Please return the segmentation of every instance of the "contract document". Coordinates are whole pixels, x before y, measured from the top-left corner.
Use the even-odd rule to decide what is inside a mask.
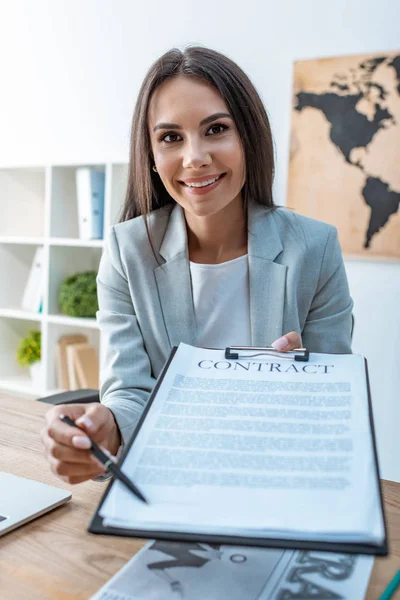
[[[164,539],[224,543],[377,554],[387,554],[385,519],[381,495],[366,364],[364,357],[357,355],[310,354],[308,362],[297,362],[284,355],[251,357],[243,351],[238,359],[226,359],[224,350],[211,350],[180,344],[172,353],[160,377],[134,434],[121,460],[120,468],[138,487],[149,502],[145,505],[118,481],[111,483],[88,529],[93,532]]]

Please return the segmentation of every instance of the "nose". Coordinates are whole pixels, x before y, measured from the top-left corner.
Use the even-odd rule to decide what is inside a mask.
[[[211,164],[212,158],[206,143],[202,140],[195,139],[191,139],[186,142],[184,146],[183,151],[182,164],[183,168],[190,168],[197,169],[203,166],[207,166]]]

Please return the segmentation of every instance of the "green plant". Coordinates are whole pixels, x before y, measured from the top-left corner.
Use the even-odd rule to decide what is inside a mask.
[[[30,330],[28,334],[21,342],[18,348],[17,353],[17,360],[21,366],[29,366],[41,359],[41,332],[36,330]]]
[[[96,275],[96,271],[87,271],[89,272],[78,273],[68,277],[61,283],[59,291],[59,301],[61,312],[69,316],[76,317],[95,317],[98,306],[97,296]]]

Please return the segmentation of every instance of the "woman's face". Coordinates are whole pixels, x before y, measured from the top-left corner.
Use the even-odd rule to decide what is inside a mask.
[[[204,82],[181,76],[166,82],[157,88],[152,97],[149,108],[148,122],[154,161],[159,175],[165,187],[172,198],[191,214],[199,216],[209,216],[222,210],[234,201],[241,202],[241,191],[245,181],[244,153],[237,129],[224,101],[216,89]]]

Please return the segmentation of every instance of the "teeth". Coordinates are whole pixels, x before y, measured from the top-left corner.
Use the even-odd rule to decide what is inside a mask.
[[[188,183],[184,184],[187,185],[189,187],[204,187],[213,183],[218,180],[220,176],[219,176],[215,178],[201,183]]]

